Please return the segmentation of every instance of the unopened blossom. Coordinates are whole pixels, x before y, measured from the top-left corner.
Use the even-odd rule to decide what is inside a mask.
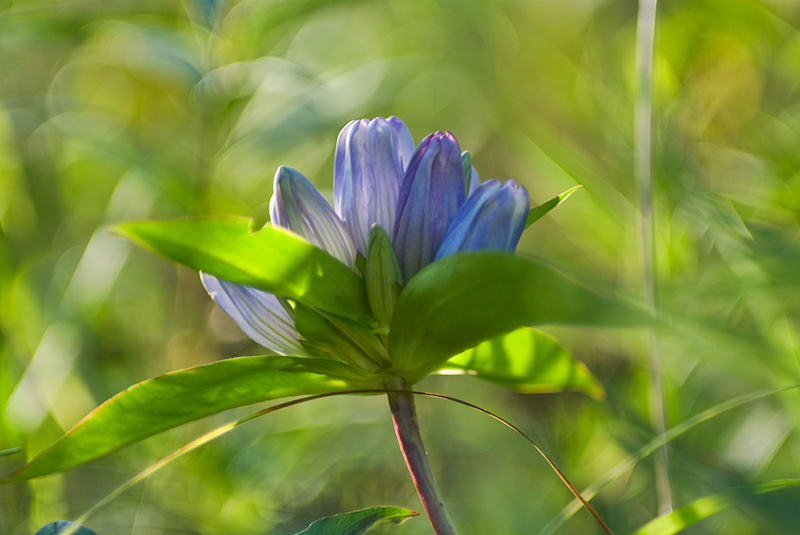
[[[420,270],[432,262],[449,224],[466,199],[461,153],[456,138],[450,133],[437,132],[426,137],[417,148],[406,171],[400,194],[395,222],[393,244],[404,280],[408,281]]]
[[[348,123],[339,134],[336,148],[334,170],[334,192],[336,213],[344,222],[362,256],[366,257],[369,235],[372,225],[377,223],[392,237],[396,206],[405,171],[414,152],[414,145],[412,137],[406,126],[398,118],[390,117],[389,119],[377,118],[371,121],[364,119]]]
[[[350,233],[331,207],[309,180],[299,172],[286,166],[281,166],[275,174],[273,196],[270,202],[270,215],[272,224],[292,231],[333,256],[352,269],[355,265],[357,251]]]
[[[439,258],[458,252],[485,250],[514,251],[524,227],[530,203],[527,191],[511,179],[502,185],[497,179],[481,184],[467,153],[462,154],[456,138],[450,132],[429,134],[415,149],[409,131],[398,118],[352,121],[339,134],[336,148],[334,178],[334,208],[300,172],[288,167],[279,168],[274,179],[274,194],[270,203],[271,224],[292,231],[368,279],[367,286],[375,322],[385,327],[374,334],[330,317],[313,316],[313,321],[329,322],[330,332],[339,332],[345,345],[326,343],[325,347],[356,348],[372,372],[376,363],[386,362],[386,349],[370,350],[372,336],[383,341],[397,294],[417,273]],[[286,299],[201,273],[204,285],[219,306],[255,341],[278,354],[302,356],[323,346],[304,339],[297,331],[295,323],[297,312]],[[368,261],[365,274],[358,270],[358,254]],[[302,309],[304,319],[315,312]],[[351,362],[347,355],[331,355]],[[381,251],[370,252],[379,243]]]
[[[530,208],[530,200],[526,189],[517,185],[513,179],[502,184],[497,180],[487,181],[475,189],[450,223],[436,254],[436,259],[458,252],[485,250],[497,250],[513,252],[519,242]]]

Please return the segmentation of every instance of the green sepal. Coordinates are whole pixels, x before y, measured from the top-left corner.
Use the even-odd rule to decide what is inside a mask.
[[[385,346],[370,328],[359,322],[355,322],[351,320],[322,312],[319,313],[339,330],[339,331],[369,356],[371,360],[379,364],[382,368],[389,363],[389,357],[388,352]]]
[[[524,228],[526,229],[564,201],[573,193],[580,188],[582,188],[582,185],[576,185],[544,203],[531,209],[529,212]]]
[[[21,447],[14,447],[5,450],[1,450],[0,453],[0,457],[8,456],[17,454],[22,452],[23,451]]]
[[[378,372],[380,368],[361,348],[332,323],[316,311],[298,303],[295,307],[295,326],[298,332],[305,340],[303,344],[304,348],[310,350],[311,355],[322,356],[327,354],[328,358],[334,358],[372,373]]]
[[[365,277],[368,299],[375,318],[380,326],[390,326],[395,306],[402,287],[402,274],[389,237],[383,228],[375,223],[370,230],[368,245],[368,252]]]
[[[366,273],[366,260],[364,256],[358,251],[356,258],[356,268],[358,274],[362,274]]]
[[[469,194],[470,185],[471,181],[472,171],[471,157],[469,151],[464,150],[461,154],[465,196]]]

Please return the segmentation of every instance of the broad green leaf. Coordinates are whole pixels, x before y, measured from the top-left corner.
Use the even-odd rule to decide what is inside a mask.
[[[83,526],[79,526],[73,527],[75,524],[69,521],[55,521],[57,522],[52,522],[46,525],[37,531],[35,535],[58,535],[64,533],[69,529],[72,528],[74,535],[96,535],[94,532]]]
[[[394,314],[390,332],[389,347],[394,371],[412,383],[419,380],[453,356],[484,342],[525,326],[558,323],[604,326],[632,326],[645,324],[648,316],[634,307],[601,295],[573,281],[549,267],[531,260],[503,253],[486,251],[454,254],[430,264],[411,279],[400,295]]]
[[[459,370],[507,388],[526,393],[542,393],[575,390],[583,392],[596,399],[602,399],[605,395],[603,388],[583,363],[574,359],[572,355],[556,341],[550,337],[534,329],[522,328],[500,337],[482,343],[448,360],[440,370],[446,373]]]
[[[244,405],[291,396],[316,394],[352,389],[354,384],[362,388],[372,383],[360,379],[358,370],[336,362],[324,360],[286,357],[240,357],[173,372],[144,381],[118,394],[97,408],[63,436],[20,469],[2,481],[15,482],[65,470],[95,459],[127,445],[191,421]]]
[[[755,496],[761,495],[800,486],[800,479],[789,479],[772,481],[747,487],[736,488],[726,492],[702,498],[690,504],[680,508],[667,515],[658,517],[635,532],[633,535],[673,535],[713,515],[721,512],[731,507],[739,505]]]
[[[582,187],[580,184],[565,191],[559,195],[540,205],[531,209],[529,212],[524,228],[526,229],[545,215],[554,208],[560,204],[578,189]]]
[[[344,513],[321,519],[314,522],[306,529],[296,535],[361,535],[379,523],[389,522],[399,524],[410,518],[420,514],[410,510],[398,507],[381,506],[352,512]]]
[[[362,279],[346,266],[325,252],[284,229],[268,226],[256,232],[250,232],[248,218],[218,217],[163,221],[131,222],[114,227],[116,231],[149,249],[171,260],[229,281],[246,285],[287,297],[328,312],[355,320],[370,313],[365,287]]]

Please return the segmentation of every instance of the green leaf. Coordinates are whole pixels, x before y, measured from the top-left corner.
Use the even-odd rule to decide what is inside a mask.
[[[583,392],[596,399],[603,399],[605,395],[603,388],[583,363],[574,359],[570,352],[549,336],[534,329],[522,328],[500,337],[482,343],[448,360],[440,370],[448,373],[452,371],[464,371],[477,377],[510,389],[526,393],[542,393],[575,390]]]
[[[412,383],[419,380],[453,356],[479,344],[525,326],[552,323],[579,324],[597,326],[632,326],[645,324],[649,318],[646,313],[620,301],[605,297],[575,282],[551,268],[531,260],[503,253],[482,251],[455,254],[434,262],[419,272],[407,285],[399,297],[390,332],[389,348],[394,372]]]
[[[173,372],[144,381],[118,394],[97,408],[63,436],[20,469],[1,481],[16,482],[68,469],[95,459],[127,445],[191,421],[244,405],[291,396],[306,395],[341,391],[372,384],[359,375],[358,370],[340,363],[325,360],[285,357],[240,357]]]
[[[560,204],[579,188],[582,188],[582,185],[577,185],[565,191],[559,195],[540,205],[531,209],[529,212],[525,225],[525,229],[526,229],[545,215],[554,208]]]
[[[254,233],[249,230],[249,218],[218,217],[163,221],[131,222],[114,227],[116,231],[149,249],[171,260],[229,281],[250,286],[295,300],[330,313],[356,320],[370,312],[363,280],[346,266],[325,252],[284,229],[268,226]]]
[[[462,165],[462,169],[464,184],[465,192],[469,193],[470,184],[472,175],[472,171],[471,156],[469,152],[465,150],[461,153]]]
[[[389,522],[399,524],[410,518],[420,514],[404,508],[383,506],[335,515],[315,521],[306,529],[295,535],[361,535],[379,523]]]
[[[46,525],[37,531],[35,535],[56,535],[64,533],[70,528],[74,529],[74,535],[96,535],[94,532],[83,526],[76,526],[76,528],[72,528],[75,524],[69,521],[55,521],[57,522],[52,522]]]
[[[800,486],[800,479],[788,479],[786,480],[777,480],[751,486],[737,488],[715,495],[702,498],[690,504],[680,508],[667,515],[658,517],[636,531],[633,535],[673,535],[711,516],[727,509],[741,504],[756,496]]]

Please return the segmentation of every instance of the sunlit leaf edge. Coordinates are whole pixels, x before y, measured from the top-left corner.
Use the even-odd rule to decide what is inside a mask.
[[[268,225],[253,232],[251,219],[233,216],[205,216],[181,219],[136,221],[121,223],[108,227],[108,231],[126,238],[167,259],[226,280],[290,298],[327,312],[354,320],[370,314],[364,282],[356,273],[326,252],[286,229]]]
[[[442,365],[435,373],[442,375],[469,375],[493,384],[522,393],[533,394],[554,393],[568,391],[576,391],[581,392],[599,401],[605,399],[606,393],[602,385],[583,362],[574,358],[570,351],[565,348],[552,337],[534,328],[525,327],[502,336],[501,338],[523,331],[545,339],[551,344],[558,346],[569,357],[583,381],[575,381],[568,383],[545,382],[541,383],[532,382],[523,376],[514,376],[501,372],[495,373],[485,369],[480,369],[458,361],[477,350],[480,345],[493,343],[496,339],[486,341],[451,358]]]
[[[1,479],[0,483],[13,483],[69,469],[99,458],[126,446],[187,423],[231,409],[260,402],[295,396],[343,391],[355,388],[380,387],[357,369],[337,362],[320,359],[269,356],[265,357],[239,357],[167,373],[141,382],[115,395],[95,409],[57,440],[16,471]],[[163,400],[170,392],[174,396],[184,394],[178,402],[164,404]],[[154,411],[158,415],[165,413],[160,424],[153,424],[153,417],[148,418],[148,411]],[[277,381],[277,386],[269,391],[265,380]],[[226,373],[234,377],[230,380],[217,380]],[[178,413],[182,410],[185,414],[170,414],[170,409]],[[141,423],[135,418],[145,418]]]
[[[419,513],[400,507],[390,506],[379,506],[335,515],[317,520],[296,535],[360,535],[380,523],[389,522],[396,524],[402,524],[405,520],[419,515]],[[351,526],[342,526],[342,522],[352,522]]]

